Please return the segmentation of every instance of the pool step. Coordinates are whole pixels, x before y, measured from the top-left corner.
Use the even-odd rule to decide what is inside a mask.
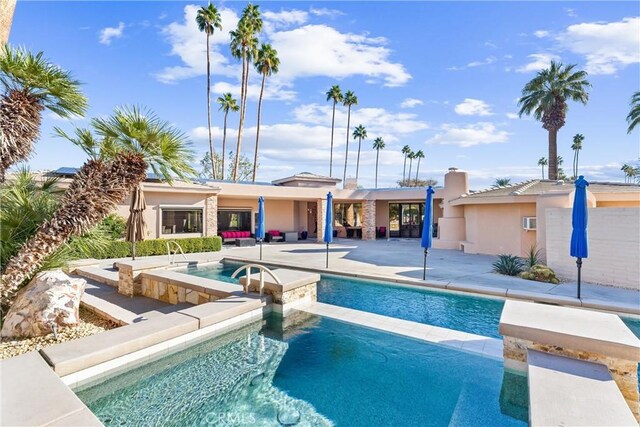
[[[118,271],[114,269],[109,269],[101,268],[93,266],[88,266],[84,267],[76,268],[75,273],[80,276],[94,280],[100,283],[118,288]]]

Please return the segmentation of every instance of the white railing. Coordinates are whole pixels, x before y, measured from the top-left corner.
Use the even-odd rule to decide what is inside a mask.
[[[245,277],[244,292],[248,293],[250,283],[251,279],[251,269],[256,267],[259,271],[259,292],[261,296],[263,295],[264,283],[264,272],[268,273],[274,280],[278,285],[282,285],[281,281],[278,278],[271,270],[264,266],[259,264],[247,264],[234,271],[230,278],[235,278],[241,271],[245,270]]]
[[[166,242],[167,253],[168,259],[170,265],[174,264],[175,260],[175,255],[179,252],[182,256],[185,261],[187,260],[187,259],[180,245],[177,241],[173,240],[170,240]],[[171,252],[171,245],[172,245],[176,246],[173,252]]]

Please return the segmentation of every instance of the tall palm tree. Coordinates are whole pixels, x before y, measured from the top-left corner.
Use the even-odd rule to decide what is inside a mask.
[[[345,160],[343,178],[343,186],[346,181],[346,175],[348,160],[348,153],[349,139],[350,135],[349,133],[350,125],[350,121],[351,105],[358,105],[358,99],[356,95],[351,91],[347,91],[344,96],[343,101],[344,106],[348,107],[348,115],[347,128],[346,139]]]
[[[548,131],[549,167],[549,179],[558,180],[557,149],[557,136],[559,129],[564,126],[567,108],[567,99],[586,104],[588,100],[588,89],[591,85],[586,79],[587,75],[586,71],[574,71],[575,65],[566,66],[552,60],[549,68],[539,71],[535,77],[525,85],[518,103],[520,107],[519,115],[533,115],[535,119],[543,123],[542,127]]]
[[[537,165],[542,167],[542,179],[544,179],[544,167],[548,165],[548,161],[545,157],[541,157],[538,161]]]
[[[145,179],[147,168],[170,183],[176,177],[185,178],[194,174],[192,167],[193,154],[184,134],[157,117],[154,113],[135,107],[125,107],[116,110],[112,116],[105,118],[94,118],[91,122],[91,129],[76,129],[74,136],[56,128],[56,133],[82,148],[90,157],[74,177],[53,216],[42,224],[35,233],[6,264],[2,276],[1,302],[4,309],[10,304],[21,284],[37,272],[45,260],[71,237],[83,234],[95,226],[121,203],[128,194]]]
[[[558,167],[557,179],[560,180],[565,180],[568,178],[567,177],[562,167],[562,166],[564,162],[563,157],[558,155],[556,158],[556,162]]]
[[[221,96],[217,98],[217,102],[220,106],[219,111],[224,111],[223,141],[222,142],[221,167],[220,179],[224,180],[225,163],[226,153],[226,141],[227,119],[229,111],[237,112],[240,108],[237,103],[236,99],[234,99],[231,93],[226,93]]]
[[[237,29],[230,32],[231,40],[231,50],[232,56],[242,61],[241,95],[240,98],[240,114],[235,158],[233,176],[233,180],[237,182],[241,152],[242,134],[246,110],[248,84],[250,65],[257,53],[258,39],[256,34],[262,30],[262,20],[260,17],[259,6],[250,4],[243,11],[243,15],[239,21]]]
[[[628,164],[624,164],[621,168],[621,172],[622,170],[625,176],[625,182],[626,184],[629,180],[629,172],[632,168],[633,167]]]
[[[572,150],[574,150],[573,169],[573,176],[576,180],[578,176],[579,156],[579,152],[582,148],[582,143],[584,140],[584,135],[580,134],[576,134],[573,138],[573,142],[571,146]]]
[[[262,44],[257,54],[255,62],[255,68],[262,76],[262,80],[258,106],[257,121],[256,138],[254,158],[253,167],[252,182],[255,182],[258,160],[259,135],[260,129],[261,111],[265,82],[267,77],[277,73],[279,70],[280,61],[277,55],[277,51],[272,48],[270,44]]]
[[[405,179],[406,168],[406,164],[408,156],[408,155],[411,151],[411,148],[407,145],[405,145],[402,149],[401,151],[404,156],[403,176],[403,182],[406,178]]]
[[[628,124],[628,133],[631,133],[636,126],[640,123],[640,91],[638,91],[633,94],[630,104],[631,108],[629,113],[626,119]]]
[[[416,179],[415,177],[416,184],[417,186],[419,171],[420,163],[421,159],[425,157],[424,152],[421,150],[419,150],[419,151],[415,153],[415,157],[413,157],[418,159],[418,160],[416,172]]]
[[[385,143],[383,139],[384,138],[378,137],[374,140],[372,148],[376,150],[376,162],[375,183],[375,188],[379,187],[378,186],[378,172],[379,152],[380,150],[385,148]]]
[[[409,172],[407,176],[407,186],[410,186],[410,181],[412,165],[412,162],[415,157],[415,153],[412,151],[411,151],[407,154],[407,158],[409,158],[410,162]]]
[[[31,152],[33,145],[39,138],[43,110],[47,109],[65,118],[83,115],[87,108],[87,100],[80,90],[80,83],[68,72],[53,64],[43,57],[43,53],[33,54],[21,48],[14,48],[4,45],[0,50],[0,83],[4,92],[0,95],[0,183],[4,182],[5,171],[12,165],[27,158]]]
[[[352,135],[354,139],[358,139],[359,142],[358,149],[356,168],[356,182],[358,182],[359,170],[359,165],[361,148],[361,144],[362,140],[367,138],[367,133],[365,127],[361,124],[354,129],[353,135]]]
[[[343,95],[341,89],[338,85],[334,85],[326,93],[327,98],[326,99],[327,101],[332,100],[333,102],[332,118],[331,137],[330,160],[330,171],[329,176],[332,177],[332,164],[334,141],[334,132],[335,116],[336,104],[343,101]]]
[[[196,17],[196,22],[200,31],[206,34],[207,79],[207,106],[208,132],[210,155],[212,166],[212,171],[214,179],[216,178],[216,170],[214,162],[214,152],[211,128],[211,99],[210,94],[211,90],[210,71],[210,38],[213,34],[215,29],[222,31],[221,16],[217,9],[213,4],[209,3],[207,7],[201,7],[198,11]]]

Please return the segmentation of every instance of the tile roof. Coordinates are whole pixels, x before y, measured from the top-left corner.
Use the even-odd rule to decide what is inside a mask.
[[[549,192],[560,191],[565,191],[573,189],[573,184],[569,182],[549,180],[541,180],[531,180],[498,188],[492,188],[471,193],[465,196],[466,199],[473,199],[494,197],[513,196],[538,195]],[[640,192],[640,185],[614,182],[591,182],[588,188],[591,193],[617,193]]]

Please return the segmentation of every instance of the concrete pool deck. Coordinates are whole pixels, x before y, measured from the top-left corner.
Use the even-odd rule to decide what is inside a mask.
[[[467,289],[473,287],[511,291],[517,297],[516,293],[532,293],[554,297],[568,301],[576,298],[576,283],[569,281],[556,285],[526,280],[520,278],[500,275],[492,272],[492,263],[496,260],[496,256],[466,254],[459,251],[450,250],[430,249],[427,263],[427,281],[453,290],[457,284]],[[423,251],[418,240],[385,240],[369,241],[342,239],[337,239],[330,245],[329,258],[330,270],[366,276],[379,276],[395,280],[420,280],[422,276]],[[325,270],[326,245],[311,241],[301,241],[297,243],[272,243],[263,245],[263,263],[280,263],[295,267],[310,269]],[[595,309],[602,302],[628,308],[627,312],[633,313],[640,310],[640,292],[633,290],[588,283],[582,283],[582,302],[591,302],[590,307]],[[187,261],[202,263],[219,261],[226,257],[240,258],[259,263],[259,246],[253,247],[225,247],[219,252],[187,254]],[[100,260],[101,267],[110,267],[115,260]],[[153,258],[166,258],[166,256],[140,257],[140,259]],[[603,305],[602,309],[612,309]],[[181,265],[187,264],[182,260]]]

